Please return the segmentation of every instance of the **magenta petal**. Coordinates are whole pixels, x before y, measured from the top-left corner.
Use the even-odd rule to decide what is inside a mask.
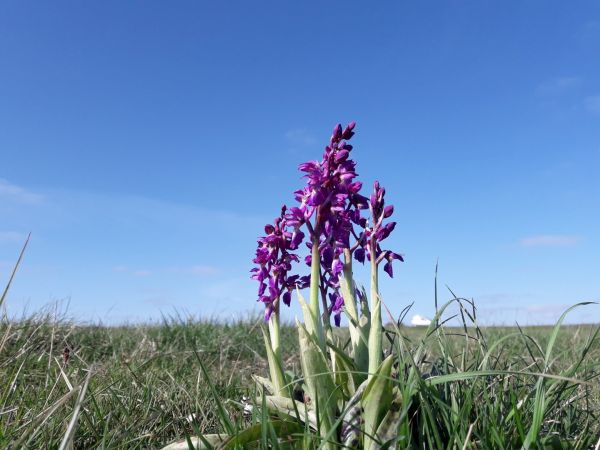
[[[356,122],[352,122],[347,125],[342,134],[343,139],[350,139],[354,134],[353,130],[356,124]]]
[[[393,205],[389,205],[384,208],[384,218],[389,218],[393,213],[394,209]]]
[[[339,140],[342,136],[342,129],[341,124],[339,124],[334,128],[331,140],[334,141]]]
[[[338,313],[334,315],[334,320],[335,326],[340,327],[341,323],[341,313]]]
[[[291,293],[290,291],[286,291],[283,295],[282,298],[283,302],[288,306],[290,306],[291,300]]]
[[[336,153],[334,158],[336,163],[338,163],[347,159],[349,155],[349,151],[347,150],[341,150]]]
[[[365,250],[362,248],[357,248],[354,252],[354,257],[358,262],[363,263],[364,263],[365,259]]]
[[[274,309],[272,304],[268,304],[265,309],[264,316],[264,320],[267,321],[270,319],[271,314],[272,314]]]
[[[393,277],[393,270],[392,263],[390,262],[386,262],[386,263],[384,266],[384,270],[392,279]]]
[[[343,268],[344,265],[340,259],[335,259],[332,264],[331,270],[333,275],[337,275],[342,272]]]

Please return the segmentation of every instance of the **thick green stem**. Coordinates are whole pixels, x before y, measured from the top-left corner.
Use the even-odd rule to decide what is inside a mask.
[[[270,346],[271,352],[267,352],[271,381],[278,395],[286,397],[289,397],[289,393],[285,387],[285,378],[283,372],[283,364],[281,348],[279,312],[279,300],[276,303],[275,309],[271,315],[268,323],[269,337],[267,343],[267,337],[265,336],[266,345]]]
[[[371,302],[371,324],[368,343],[369,343],[369,379],[376,372],[382,361],[382,330],[381,301],[378,289],[378,268],[375,254],[375,244],[373,238],[370,244],[371,266],[371,287],[370,292]]]
[[[343,271],[343,276],[340,281],[342,294],[344,298],[344,307],[350,319],[349,330],[352,347],[352,356],[354,360],[356,368],[359,372],[368,372],[368,349],[367,345],[368,337],[368,332],[364,332],[369,329],[361,326],[361,319],[358,314],[357,301],[354,286],[353,277],[352,256],[349,249],[344,250],[345,261]],[[362,314],[366,314],[365,309]],[[368,325],[364,323],[362,325]]]
[[[270,339],[271,346],[274,355],[277,362],[281,365],[282,361],[280,342],[280,324],[278,306],[277,310],[272,313],[268,324]]]
[[[353,278],[352,257],[349,249],[344,249],[344,258],[343,277],[340,284],[341,284],[342,295],[344,298],[344,307],[352,320],[349,326],[350,330],[354,330],[355,326],[352,322],[353,320],[357,325],[359,321],[353,283]],[[357,343],[356,339],[351,332],[351,337],[353,344]]]
[[[314,241],[312,246],[311,267],[310,292],[309,307],[313,322],[314,327],[313,330],[316,334],[320,346],[324,349],[325,347],[325,340],[323,330],[323,326],[320,315],[319,297],[320,267],[320,258],[318,241]]]

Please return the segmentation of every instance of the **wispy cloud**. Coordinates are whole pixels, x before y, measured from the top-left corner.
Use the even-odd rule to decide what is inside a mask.
[[[17,232],[13,231],[0,231],[0,244],[5,243],[23,243],[27,237],[26,233]]]
[[[516,323],[523,325],[533,325],[554,324],[561,314],[573,304],[562,303],[535,303],[528,305],[524,305],[522,301],[520,304],[497,305],[489,307],[478,308],[479,314],[479,323],[499,325],[512,325]],[[566,323],[583,323],[593,321],[592,317],[581,316],[582,310],[569,315],[566,320]]]
[[[207,265],[209,264],[197,264],[187,267],[172,267],[167,271],[174,273],[185,275],[192,275],[202,277],[209,277],[217,275],[221,272],[218,267]]]
[[[562,313],[572,305],[566,304],[533,304],[526,307],[519,307],[515,309],[515,322],[521,324],[531,324],[554,323],[559,318]]]
[[[134,270],[131,272],[134,276],[141,277],[147,277],[152,275],[154,273],[150,270],[144,269],[137,269],[139,270]]]
[[[536,235],[523,238],[519,241],[521,246],[526,247],[568,247],[576,245],[581,242],[581,237],[572,235]]]
[[[10,269],[14,268],[15,262],[4,261],[0,261],[0,270],[9,269]]]
[[[192,275],[205,276],[209,276],[216,275],[219,273],[219,269],[215,267],[211,266],[203,265],[195,265],[197,266],[193,266],[186,270],[186,272],[192,274]]]
[[[592,20],[585,23],[578,31],[577,36],[582,44],[589,45],[596,45],[600,44],[600,21],[596,20]]]
[[[584,99],[584,105],[587,111],[588,111],[595,114],[600,114],[600,95],[595,95],[593,96],[589,96]]]
[[[148,277],[157,274],[161,275],[170,274],[177,274],[194,276],[207,277],[213,276],[220,273],[219,268],[208,265],[194,265],[187,267],[180,267],[160,268],[148,269],[132,268],[120,265],[113,267],[113,271],[131,275],[138,277]]]
[[[573,305],[565,304],[533,304],[525,308],[525,312],[543,317],[552,317],[557,316]]]
[[[32,204],[41,202],[43,200],[43,196],[39,194],[31,192],[4,179],[0,178],[0,198],[20,203]]]
[[[305,129],[300,128],[290,130],[285,133],[285,138],[290,144],[304,146],[309,146],[316,145],[317,141],[313,134]]]
[[[573,90],[582,84],[582,79],[577,76],[567,76],[565,77],[558,77],[547,80],[539,84],[536,89],[536,94],[545,97],[552,97],[561,95]]]
[[[153,274],[153,271],[146,269],[136,269],[125,266],[119,265],[121,266],[117,266],[113,267],[113,271],[119,273],[121,273],[131,275],[138,277],[147,277]]]

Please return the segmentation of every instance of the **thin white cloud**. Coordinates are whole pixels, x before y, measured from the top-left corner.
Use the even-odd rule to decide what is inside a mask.
[[[152,275],[153,273],[152,271],[144,269],[139,269],[141,270],[136,270],[132,271],[132,273],[134,276],[141,277],[147,277]]]
[[[167,307],[172,306],[172,300],[170,297],[162,296],[154,296],[156,297],[151,297],[147,298],[142,301],[144,303],[160,309],[166,308]]]
[[[522,247],[568,247],[576,245],[581,241],[581,237],[572,235],[537,235],[523,238],[519,242]]]
[[[290,144],[305,146],[311,146],[316,144],[317,142],[316,138],[308,131],[305,129],[293,129],[286,132],[285,135],[286,140],[288,140]]]
[[[533,301],[537,298],[534,293],[520,291],[522,292],[495,292],[478,294],[473,297],[478,311],[483,312],[487,311],[494,313],[500,311],[513,310],[515,304],[526,304]]]
[[[559,318],[562,313],[568,309],[572,305],[566,304],[533,304],[526,307],[517,308],[515,311],[515,322],[521,324],[530,324],[553,323]]]
[[[216,275],[220,273],[219,269],[216,267],[208,265],[194,265],[187,267],[156,268],[151,270],[149,269],[136,269],[121,265],[113,267],[113,271],[131,275],[138,277],[148,277],[155,274],[177,274],[207,277]]]
[[[510,301],[513,297],[513,295],[507,293],[503,293],[486,293],[475,296],[476,302],[479,303],[501,303]]]
[[[209,265],[199,264],[185,267],[172,267],[166,270],[171,273],[189,275],[197,276],[206,277],[217,275],[220,273],[219,268]]]
[[[584,24],[578,31],[577,36],[582,44],[589,44],[596,45],[600,43],[600,21],[596,20],[592,20]]]
[[[43,200],[43,196],[39,194],[31,192],[4,179],[0,178],[0,197],[6,200],[10,200],[15,202],[22,203],[33,204],[41,202]]]
[[[564,94],[576,88],[581,85],[582,79],[577,76],[568,76],[566,77],[558,77],[547,80],[539,84],[536,89],[536,94],[540,96],[556,96]]]
[[[524,309],[527,312],[541,317],[545,317],[552,316],[550,317],[558,316],[561,314],[572,305],[566,304],[533,304]]]
[[[431,321],[431,320],[424,317],[420,315],[414,315],[411,320],[411,325],[416,326],[426,326],[430,325]]]
[[[24,243],[27,237],[26,233],[17,232],[13,231],[0,231],[0,244],[5,243]]]
[[[588,111],[594,114],[600,114],[600,95],[595,95],[593,96],[589,96],[584,99],[584,105],[587,111]]]
[[[210,276],[215,275],[219,273],[219,271],[216,267],[205,265],[194,265],[186,270],[186,272],[194,275],[203,276]]]
[[[153,274],[153,271],[146,269],[134,269],[126,266],[120,265],[121,266],[117,266],[113,267],[113,271],[119,273],[121,273],[138,277],[147,277]]]

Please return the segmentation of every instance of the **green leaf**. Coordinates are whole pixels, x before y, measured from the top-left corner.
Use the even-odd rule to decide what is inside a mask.
[[[197,450],[212,450],[216,446],[224,444],[229,438],[229,436],[224,434],[208,434],[196,437],[189,437],[184,440],[174,442],[162,448],[162,450],[190,450],[190,444]]]
[[[389,355],[383,362],[371,377],[363,395],[361,401],[364,412],[364,433],[365,431],[364,446],[365,450],[371,450],[379,448],[376,438],[376,432],[383,417],[388,410],[391,402],[392,395],[392,385],[391,374],[393,363],[393,356]]]
[[[372,447],[378,450],[385,448],[395,448],[395,446],[399,436],[399,429],[402,418],[402,395],[398,389],[394,389],[392,401],[387,412],[381,422],[377,430],[376,439],[380,444],[377,444]]]
[[[191,438],[190,440],[197,450],[204,450],[213,447],[220,450],[227,450],[250,444],[257,442],[262,439],[263,424],[259,423],[241,431],[232,437],[222,434],[212,434]],[[296,434],[301,438],[301,434],[304,430],[300,424],[294,422],[281,420],[268,421],[268,426],[271,427],[274,433],[278,439],[289,438]],[[183,440],[165,446],[162,450],[185,450],[189,449],[189,445],[188,440]]]
[[[358,385],[366,379],[366,374],[358,372],[353,360],[341,349],[337,346],[328,341],[328,345],[335,356],[335,370],[334,374],[336,385],[341,387],[342,391],[346,396],[347,399],[354,394]]]
[[[316,341],[314,336],[311,336],[303,324],[296,320],[299,337],[301,364],[303,374],[310,398],[308,403],[309,408],[315,410],[317,417],[317,426],[320,436],[327,437],[334,424],[335,413],[339,392],[335,386],[332,375],[327,365],[327,358]]]
[[[322,343],[320,337],[323,333],[321,321],[319,317],[315,317],[299,290],[297,290],[297,294],[299,303],[303,312],[304,321],[304,325],[306,330],[309,335],[317,336],[317,340],[320,347],[325,350],[324,338]]]
[[[360,438],[362,434],[363,412],[361,403],[361,399],[367,386],[367,381],[365,380],[359,385],[354,394],[349,400],[342,414],[342,420],[341,437],[342,445],[346,448],[358,448],[360,443]]]
[[[546,400],[546,390],[544,384],[544,378],[541,374],[536,384],[536,391],[534,401],[533,419],[529,431],[523,444],[523,449],[529,449],[538,440],[538,436],[545,416],[547,403]],[[553,329],[552,333],[547,344],[544,361],[544,376],[549,368],[552,351],[562,323],[569,312],[578,307],[596,303],[594,302],[582,302],[572,306],[563,312]]]
[[[263,326],[261,328],[265,344],[272,386],[273,386],[275,395],[290,396],[289,391],[285,388],[286,384],[283,369],[273,351],[269,335]]]
[[[203,362],[198,353],[194,349],[194,353],[199,364],[204,377],[209,388],[212,396],[216,404],[217,408],[217,412],[222,425],[229,435],[234,435],[236,431],[236,428],[234,424],[231,420],[222,402]]]
[[[278,414],[287,416],[288,418],[295,419],[302,423],[308,424],[312,429],[317,430],[318,427],[316,415],[314,411],[309,411],[304,403],[299,402],[286,397],[276,396],[265,396],[264,404],[267,409]]]
[[[266,390],[266,394],[275,395],[277,392],[274,385],[273,384],[269,379],[262,377],[253,374],[252,377],[256,384],[260,392],[265,392]]]

